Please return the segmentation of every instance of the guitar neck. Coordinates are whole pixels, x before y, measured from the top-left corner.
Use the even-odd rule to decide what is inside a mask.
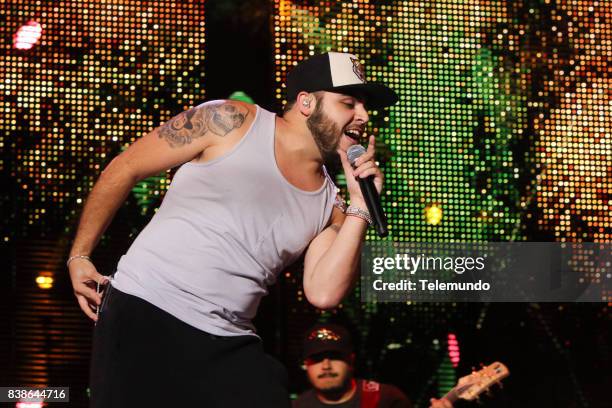
[[[505,378],[509,375],[509,371],[503,363],[495,362],[485,367],[478,371],[475,371],[470,374],[459,379],[457,385],[450,390],[443,398],[446,399],[452,403],[454,403],[460,399],[472,400],[477,399],[480,394],[490,388],[493,384],[498,383],[501,379]]]
[[[443,398],[446,399],[453,404],[460,399],[459,395],[457,392],[457,388],[459,387],[454,387],[454,388],[444,395]]]

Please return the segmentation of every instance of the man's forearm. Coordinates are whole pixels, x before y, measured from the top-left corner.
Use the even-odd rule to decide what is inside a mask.
[[[122,205],[134,184],[136,180],[124,171],[111,163],[101,175],[88,197],[82,213],[77,232],[70,254],[70,256],[81,255],[90,255],[104,232],[112,220],[118,208]]]
[[[316,264],[312,273],[310,285],[312,289],[311,293],[316,293],[319,298],[319,308],[331,308],[337,306],[353,285],[357,274],[356,270],[359,264],[362,246],[367,225],[364,220],[351,216],[347,216],[335,239]]]

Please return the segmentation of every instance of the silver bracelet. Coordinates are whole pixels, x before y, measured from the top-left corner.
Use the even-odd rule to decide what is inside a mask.
[[[91,260],[89,256],[83,255],[74,255],[76,256],[72,256],[67,260],[66,264],[67,268],[71,262],[76,259],[85,259],[91,262]]]
[[[369,212],[355,206],[349,205],[345,213],[348,216],[355,216],[364,220],[371,226],[373,222]]]

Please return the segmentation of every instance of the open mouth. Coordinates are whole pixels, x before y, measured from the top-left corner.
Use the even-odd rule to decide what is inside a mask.
[[[359,142],[360,139],[362,134],[362,131],[358,129],[346,129],[343,134],[357,142]]]

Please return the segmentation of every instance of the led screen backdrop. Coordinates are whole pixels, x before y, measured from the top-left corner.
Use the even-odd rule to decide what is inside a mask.
[[[317,52],[340,51],[355,53],[365,66],[368,80],[385,82],[399,93],[401,102],[385,111],[373,112],[370,131],[376,133],[379,159],[386,177],[383,205],[391,223],[390,235],[393,241],[502,241],[568,241],[609,242],[612,237],[612,153],[609,61],[612,49],[609,5],[602,1],[494,0],[392,1],[275,1],[274,27],[276,97],[280,106],[284,102],[286,73],[298,61]],[[566,309],[550,310],[496,307],[493,313],[488,305],[434,304],[382,305],[362,304],[357,297],[346,300],[341,312],[355,325],[363,340],[361,348],[366,373],[382,374],[385,356],[409,364],[424,360],[403,360],[397,357],[402,350],[418,350],[419,355],[437,355],[438,369],[418,390],[439,386],[439,393],[449,388],[455,378],[448,358],[443,357],[447,339],[440,327],[453,327],[465,333],[477,333],[501,315],[518,324],[521,313],[539,321],[567,318],[570,326],[574,315]],[[299,300],[292,311],[307,313],[308,307],[301,290],[299,272],[286,275]],[[610,278],[599,267],[583,271],[586,279],[597,281]],[[537,341],[559,342],[555,329],[548,328]],[[296,334],[305,328],[297,321],[288,325]],[[290,346],[291,353],[298,357],[299,343]],[[427,400],[419,393],[413,397],[423,404]],[[569,387],[575,395],[582,395],[578,389]],[[376,240],[373,230],[368,237]]]
[[[72,225],[83,201],[102,168],[122,147],[184,109],[204,99],[203,65],[204,59],[204,12],[202,2],[196,1],[62,1],[16,2],[4,2],[0,15],[3,21],[2,55],[0,59],[0,111],[0,143],[3,153],[3,179],[10,194],[4,196],[3,207],[15,217],[3,220],[3,240],[26,235],[28,231],[55,232],[58,226]],[[28,42],[23,27],[38,24],[42,33],[40,38],[30,49],[19,49],[19,40]],[[155,194],[153,189],[135,194]]]
[[[78,308],[70,289],[64,262],[83,202],[103,167],[128,144],[177,113],[204,100],[205,27],[203,1],[54,1],[11,1],[0,1],[0,168],[3,190],[1,197],[2,218],[0,239],[11,262],[3,263],[0,289],[3,321],[9,324],[0,334],[0,383],[26,385],[65,384],[71,386],[71,406],[85,406],[91,327]],[[142,213],[150,214],[170,180],[166,173],[136,185],[130,199],[129,215],[117,222],[127,226],[127,233],[118,235],[114,245],[125,246],[133,236],[130,227],[143,222]],[[112,273],[104,265],[115,265],[122,252],[101,250],[97,257],[97,265],[102,273]]]
[[[387,177],[386,209],[392,222],[392,235],[395,240],[511,241],[545,237],[549,240],[606,242],[612,235],[610,212],[612,184],[612,141],[611,137],[609,60],[611,51],[610,10],[603,2],[583,1],[355,1],[276,1],[275,36],[277,99],[283,100],[283,82],[287,70],[301,59],[318,51],[351,51],[365,63],[369,80],[386,82],[400,94],[400,103],[375,117],[373,131],[378,134],[383,166]]]

